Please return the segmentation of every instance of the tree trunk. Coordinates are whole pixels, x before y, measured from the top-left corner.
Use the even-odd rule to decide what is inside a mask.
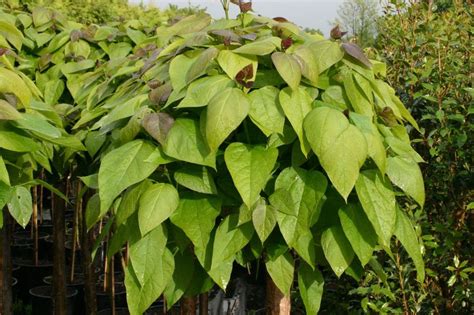
[[[180,314],[183,315],[196,315],[196,298],[194,297],[183,297],[180,304],[181,309]]]
[[[0,314],[10,315],[13,314],[12,287],[12,272],[11,255],[10,246],[11,234],[10,217],[9,213],[6,208],[3,210],[3,214],[0,212],[4,219],[3,227],[0,231],[0,292],[2,293],[2,297],[0,300]]]
[[[208,304],[208,293],[203,293],[199,295],[199,314],[202,315],[207,315],[209,311]]]
[[[88,232],[87,229],[85,212],[81,216],[82,221],[80,225],[81,229],[81,246],[82,258],[84,274],[84,288],[85,308],[86,314],[91,315],[96,315],[97,313],[96,283],[96,276],[92,259],[91,254],[91,244],[92,244],[94,235],[92,230]],[[87,205],[88,198],[86,197],[83,204]],[[87,196],[91,195],[88,192],[86,195]]]
[[[66,277],[65,254],[65,207],[66,209],[65,201],[61,198],[53,194],[52,199],[53,204],[52,208],[53,212],[53,264],[54,262],[53,271],[53,305],[54,315],[65,315],[67,310],[66,301]],[[59,182],[58,187],[64,194],[66,189],[64,182]]]
[[[271,278],[267,273],[266,288],[266,315],[290,315],[291,307],[291,301],[290,296],[286,296],[280,291]]]

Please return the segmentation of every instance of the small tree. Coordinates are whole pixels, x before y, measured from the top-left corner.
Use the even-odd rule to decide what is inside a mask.
[[[369,46],[373,43],[376,33],[376,23],[379,13],[379,8],[377,0],[346,0],[340,6],[338,10],[338,16],[334,22],[335,25],[339,24],[344,29],[348,31],[348,35],[354,39],[361,47],[365,47]]]

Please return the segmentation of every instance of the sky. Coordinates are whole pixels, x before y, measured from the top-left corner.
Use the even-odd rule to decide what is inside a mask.
[[[284,17],[302,27],[306,27],[320,29],[327,37],[332,27],[330,23],[337,17],[337,9],[344,0],[253,0],[253,10],[259,14],[270,17],[275,17],[279,16]],[[206,7],[209,14],[215,18],[223,17],[224,13],[219,0],[143,0],[144,3],[150,3],[162,8],[168,6],[168,4],[175,4],[181,6],[187,6],[189,2],[192,5],[198,5],[202,7]],[[236,16],[238,13],[238,7],[232,4],[231,16]],[[134,3],[139,3],[141,0],[130,0]]]

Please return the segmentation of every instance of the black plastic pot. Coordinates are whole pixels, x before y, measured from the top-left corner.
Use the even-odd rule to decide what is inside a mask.
[[[111,307],[108,293],[104,291],[102,285],[96,285],[97,307],[98,310],[103,310],[108,309]],[[125,287],[123,283],[116,283],[115,286],[115,296],[114,294],[116,308],[122,307],[127,308],[126,298],[126,294]]]
[[[22,298],[25,302],[29,301],[30,297],[28,293],[30,289],[34,287],[43,285],[43,278],[48,275],[52,274],[53,269],[53,265],[51,261],[40,260],[37,266],[30,260],[15,260],[13,264],[20,266],[21,270],[16,273],[19,283],[20,283],[18,293],[20,298]]]
[[[39,286],[31,289],[29,292],[31,296],[32,311],[32,315],[46,315],[53,314],[52,288],[51,286]],[[66,289],[66,298],[67,310],[66,315],[80,315],[75,313],[75,305],[74,301],[77,294],[77,290],[68,286]]]
[[[84,275],[82,274],[76,274],[72,283],[68,275],[67,279],[68,281],[67,286],[73,288],[77,290],[77,295],[75,301],[75,305],[74,307],[76,311],[76,314],[85,314],[85,310],[84,289]],[[43,282],[47,285],[52,285],[52,276],[47,276],[43,278]]]
[[[12,277],[12,293],[13,301],[15,301],[18,295],[18,279],[14,277]]]
[[[118,315],[128,315],[130,314],[127,308],[115,308],[115,314]],[[97,315],[112,315],[112,310],[109,308],[105,309],[100,311],[98,311]]]

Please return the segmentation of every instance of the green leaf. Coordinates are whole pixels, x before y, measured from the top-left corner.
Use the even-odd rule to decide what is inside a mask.
[[[263,198],[260,198],[254,206],[252,214],[252,220],[255,230],[259,237],[263,244],[273,230],[277,222],[276,217],[276,210],[272,206],[267,204]]]
[[[247,95],[237,88],[228,88],[215,96],[210,102],[207,109],[206,122],[206,139],[211,151],[215,152],[218,148],[230,134],[233,131],[240,125],[247,115],[249,111],[250,103]]]
[[[140,198],[145,191],[151,186],[151,180],[144,180],[140,184],[131,187],[127,189],[123,196],[115,215],[115,224],[118,226],[126,222],[129,217],[137,210],[139,206],[139,202]]]
[[[3,209],[6,204],[11,200],[13,192],[14,192],[14,188],[13,188],[1,181],[0,182],[0,209]],[[3,211],[0,211],[2,214],[0,215],[3,219]]]
[[[255,81],[255,77],[257,70],[258,63],[256,56],[243,56],[236,54],[231,51],[227,50],[222,50],[219,54],[217,59],[220,66],[224,71],[230,78],[230,79],[234,80],[238,72],[239,72],[245,67],[251,64],[254,72],[253,73],[252,78],[248,79],[251,81]]]
[[[30,90],[23,80],[14,72],[0,66],[0,93],[4,94],[9,93],[13,94],[20,100],[21,104],[25,107],[29,107],[32,95]]]
[[[185,98],[178,104],[177,108],[199,107],[203,107],[208,105],[211,99],[217,94],[229,87],[234,87],[234,82],[224,75],[215,75],[213,76],[206,76],[195,81],[190,84],[187,89]]]
[[[386,170],[386,161],[387,159],[385,147],[382,140],[382,137],[374,124],[369,117],[355,113],[351,112],[350,114],[350,118],[352,121],[363,134],[367,142],[368,152],[369,157],[374,161],[382,174],[385,174]]]
[[[160,248],[155,245],[150,244],[148,247],[159,250],[152,253],[154,264],[148,267],[146,273],[146,277],[143,285],[140,284],[134,272],[133,262],[128,265],[127,269],[125,269],[125,283],[127,294],[127,302],[129,309],[131,315],[142,315],[150,306],[154,302],[158,299],[170,281],[171,281],[174,269],[174,261],[172,253],[166,248]]]
[[[87,230],[89,231],[100,219],[100,201],[99,194],[95,194],[88,200],[85,214],[86,218],[86,222]]]
[[[318,85],[319,77],[319,64],[315,54],[306,46],[299,46],[294,50],[294,55],[299,63],[301,68],[302,75],[310,81],[311,85],[316,86]]]
[[[237,253],[249,242],[253,234],[253,229],[251,223],[244,224],[237,227],[238,220],[238,216],[232,215],[226,217],[219,226],[216,231],[213,247],[211,268],[207,272],[215,282],[224,290],[225,290],[229,282],[231,274],[233,262]]]
[[[356,184],[356,191],[360,202],[368,218],[380,239],[382,244],[389,247],[391,235],[392,236],[396,221],[396,201],[392,186],[389,181],[385,178],[376,170],[368,170],[361,172]]]
[[[191,241],[195,247],[205,250],[209,242],[212,231],[214,227],[216,218],[220,214],[221,202],[219,198],[202,195],[195,193],[191,193],[189,194],[184,194],[179,201],[179,206],[170,218],[171,222],[182,230]],[[200,262],[204,265],[203,261]]]
[[[289,296],[291,287],[293,282],[294,268],[294,262],[290,252],[286,252],[286,253],[266,262],[266,267],[267,271],[275,284],[279,289],[285,296]]]
[[[337,276],[340,277],[348,267],[351,263],[354,257],[354,253],[349,242],[340,226],[333,226],[323,231],[321,238],[321,243],[324,254],[331,267]]]
[[[190,15],[181,19],[176,23],[166,29],[167,34],[172,35],[183,35],[191,33],[195,33],[200,31],[207,27],[211,22],[211,16],[207,14],[196,14],[194,15]]]
[[[204,140],[200,130],[199,123],[195,120],[187,118],[178,118],[169,132],[164,145],[163,144],[164,153],[169,156],[179,160],[206,166],[215,167],[215,154],[211,153]]]
[[[280,103],[286,116],[290,122],[298,137],[300,141],[301,150],[305,156],[309,156],[308,155],[310,151],[310,146],[304,134],[303,126],[303,122],[306,116],[311,112],[312,108],[312,99],[305,89],[301,87],[293,90],[289,88],[285,88],[280,92],[279,97]]]
[[[186,83],[188,84],[200,76],[204,74],[211,61],[217,57],[219,53],[218,49],[214,47],[209,47],[201,53],[197,59],[193,63],[188,70],[186,74]]]
[[[261,191],[264,187],[275,165],[278,155],[278,150],[274,148],[265,148],[261,146],[256,146],[246,145],[242,143],[232,143],[226,148],[224,156],[225,162],[234,183],[243,201],[250,209],[258,199]]]
[[[217,194],[217,189],[215,185],[214,180],[211,174],[207,168],[203,166],[188,165],[174,172],[174,177],[177,183],[191,190],[202,193],[207,194]]]
[[[337,42],[326,40],[322,40],[310,44],[309,47],[312,51],[316,57],[318,66],[319,73],[323,72],[330,67],[338,62],[343,58],[344,54]]]
[[[354,251],[363,266],[364,266],[371,260],[373,251],[377,241],[377,235],[363,210],[359,205],[349,204],[338,212],[340,221],[341,221],[342,228]]]
[[[14,122],[22,129],[31,131],[39,136],[51,138],[55,139],[61,137],[61,131],[57,128],[47,122],[46,119],[41,116],[30,114],[24,113],[21,118]]]
[[[424,282],[425,274],[424,264],[421,250],[421,246],[418,240],[417,235],[410,220],[406,214],[397,207],[397,220],[394,233],[397,238],[402,244],[410,256],[413,260],[417,271],[417,278],[418,282],[422,283]]]
[[[11,194],[11,198],[8,202],[8,208],[10,213],[19,225],[20,224],[24,229],[29,222],[32,212],[32,199],[30,191],[26,188],[22,186],[15,186]]]
[[[158,226],[167,219],[177,209],[179,202],[179,195],[175,188],[171,184],[158,183],[150,186],[143,193],[140,198],[139,205],[138,216],[140,230],[143,236]]]
[[[1,155],[0,157],[0,182],[2,182],[7,185],[10,186],[10,181],[8,171],[6,168],[6,165]],[[0,208],[1,209],[4,206],[0,207]]]
[[[21,50],[22,44],[24,38],[23,35],[14,25],[2,20],[1,22],[0,20],[0,35],[4,37],[11,44],[15,47],[18,52],[22,51]]]
[[[322,201],[327,185],[326,177],[322,173],[315,171],[308,171],[297,168],[287,168],[280,173],[275,184],[275,191],[270,197],[270,201],[277,211],[277,220],[282,234],[289,247],[294,248],[303,259],[309,264],[314,267],[315,263],[315,249],[314,240],[310,229],[313,224],[318,220],[322,205]]]
[[[301,79],[301,69],[299,64],[297,60],[294,56],[284,53],[280,52],[274,52],[271,56],[273,62],[278,72],[291,89],[296,90],[299,86]]]
[[[303,262],[300,265],[298,272],[298,285],[301,297],[305,306],[306,314],[317,314],[319,310],[321,302],[324,289],[324,279],[321,273],[317,268],[313,270],[310,266]]]
[[[190,258],[190,254],[186,252],[182,254],[178,252],[174,255],[175,265],[175,269],[173,275],[173,280],[169,282],[163,293],[163,295],[166,300],[167,305],[168,309],[181,299],[184,294],[194,279],[194,273],[195,269],[194,260]]]
[[[367,154],[367,144],[364,136],[357,127],[351,125],[343,113],[328,107],[319,107],[310,112],[305,119],[304,126],[306,137],[312,148],[336,189],[346,200],[352,190],[359,175],[359,170],[366,160]]]
[[[249,116],[253,122],[267,137],[274,133],[282,134],[285,121],[285,116],[282,108],[279,102],[278,95],[279,97],[279,90],[272,86],[267,86],[253,91],[249,94],[250,102]]]
[[[284,218],[289,221],[285,225],[291,226],[290,222],[295,225],[290,230],[288,237],[284,237],[290,245],[293,244],[291,235],[297,233],[299,228],[304,228],[308,229],[318,220],[320,213],[324,195],[327,187],[327,179],[323,174],[317,171],[311,171],[294,167],[290,167],[283,170],[278,177],[275,183],[275,191],[283,190],[288,194],[280,196],[286,199],[285,204],[289,203],[290,207],[277,207],[278,201],[275,205],[278,211],[294,218]]]
[[[155,150],[154,146],[142,140],[135,140],[111,151],[103,157],[100,165],[98,177],[99,192],[101,204],[101,216],[105,214],[111,206],[114,199],[124,190],[128,187],[145,179],[155,171],[159,164],[154,161],[148,161],[148,158],[153,154]]]
[[[0,100],[0,120],[16,120],[21,118],[22,117],[20,113],[16,110],[16,108],[7,102],[1,99]]]
[[[143,285],[147,279],[151,277],[151,272],[153,272],[156,267],[157,261],[156,257],[163,253],[167,243],[167,234],[165,228],[160,225],[154,229],[137,241],[130,245],[130,258],[136,277],[140,284]]]
[[[343,75],[343,82],[346,94],[351,103],[352,107],[356,113],[367,116],[371,118],[373,117],[374,113],[373,105],[369,101],[360,91],[357,87],[354,81],[353,75],[351,70],[346,70]]]
[[[277,37],[269,37],[262,40],[258,40],[244,45],[233,50],[234,53],[263,56],[268,55],[274,51],[278,47],[280,47],[281,43],[281,39]]]
[[[0,129],[0,147],[11,151],[18,152],[30,152],[38,150],[41,148],[37,143],[30,138],[21,135],[13,131],[3,130]]]
[[[49,104],[50,105],[56,105],[58,102],[63,93],[65,87],[64,85],[64,81],[59,79],[55,79],[57,80],[52,80],[46,83],[44,87],[44,97],[45,103]]]
[[[409,160],[399,157],[389,157],[387,161],[387,174],[390,179],[393,183],[404,191],[407,195],[411,197],[422,207],[423,207],[425,199],[425,194],[423,178],[421,171],[417,163],[411,159]]]

